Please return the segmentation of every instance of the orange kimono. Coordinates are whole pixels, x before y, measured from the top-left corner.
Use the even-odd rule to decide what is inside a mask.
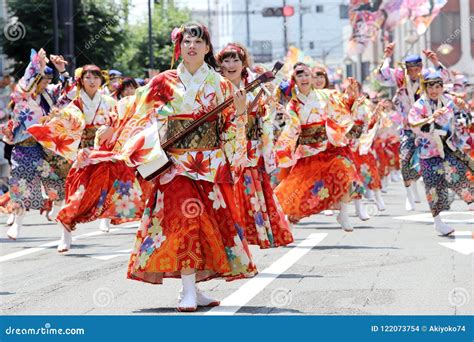
[[[275,188],[275,192],[286,214],[297,220],[335,207],[344,196],[353,192],[358,176],[357,171],[352,161],[353,157],[350,149],[348,135],[354,125],[354,121],[340,95],[333,91],[327,90],[312,90],[308,96],[296,92],[288,104],[287,109],[291,119],[277,141],[275,148],[278,165],[282,167],[292,167],[288,176]]]

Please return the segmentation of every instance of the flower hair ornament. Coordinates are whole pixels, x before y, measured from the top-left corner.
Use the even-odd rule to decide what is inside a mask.
[[[171,41],[173,42],[174,46],[171,63],[171,69],[173,68],[174,64],[179,58],[181,54],[181,51],[180,44],[183,38],[184,29],[184,25],[182,25],[178,28],[174,28],[172,32],[171,33]]]

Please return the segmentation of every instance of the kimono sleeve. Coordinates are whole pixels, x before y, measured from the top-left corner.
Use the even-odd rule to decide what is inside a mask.
[[[247,114],[237,116],[235,112],[235,108],[233,104],[222,111],[222,129],[221,136],[222,146],[226,157],[230,165],[232,174],[234,179],[238,179],[245,166],[247,158],[246,126],[247,122]],[[231,83],[227,81],[222,81],[220,84],[220,88],[224,99],[233,98]]]
[[[389,58],[385,58],[380,67],[377,71],[376,77],[377,81],[381,83],[384,86],[390,87],[391,86],[396,86],[397,84],[397,73],[396,69],[390,67],[390,63],[391,59]]]
[[[276,142],[274,147],[276,162],[279,167],[290,167],[297,163],[294,157],[294,154],[297,147],[298,139],[301,132],[301,123],[298,114],[299,107],[300,107],[297,99],[292,99],[287,106],[287,111],[289,119]]]
[[[33,125],[28,128],[28,132],[44,147],[65,158],[70,161],[75,160],[86,123],[85,122],[84,115],[75,100],[61,110],[54,111],[46,120],[41,123]]]
[[[423,124],[420,125],[421,122],[427,118],[427,110],[425,106],[425,103],[423,99],[418,99],[412,107],[408,114],[408,121],[411,127],[411,128],[416,135],[420,135],[422,133],[421,129],[423,126]]]
[[[37,52],[33,49],[31,49],[30,57],[30,61],[27,67],[23,76],[19,81],[17,91],[20,91],[24,93],[31,93],[34,89],[36,85],[41,79],[40,68],[39,56]]]
[[[261,136],[261,140],[262,154],[265,166],[266,172],[270,173],[276,169],[276,162],[274,152],[274,133],[273,120],[277,109],[265,104],[263,99],[260,104],[260,120],[262,129]]]

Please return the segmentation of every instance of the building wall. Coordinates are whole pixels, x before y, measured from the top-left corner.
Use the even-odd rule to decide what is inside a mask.
[[[218,25],[218,30],[212,29],[213,41],[216,48],[220,48],[229,42],[239,42],[245,45],[249,45],[250,51],[258,56],[266,57],[270,56],[270,60],[282,59],[286,54],[284,46],[283,17],[263,17],[261,13],[263,8],[283,6],[283,0],[213,0],[211,4],[212,12]],[[340,19],[340,4],[347,4],[349,0],[286,0],[286,5],[295,7],[295,16],[287,18],[287,27],[288,45],[300,46],[300,4],[305,12],[302,16],[302,50],[307,54],[321,61],[325,60],[328,65],[340,65],[343,58],[343,44],[342,29],[349,19]],[[178,3],[185,8],[200,5],[203,11],[207,10],[206,1],[188,1],[182,0]],[[247,30],[246,1],[248,1],[250,31],[248,36]],[[196,19],[203,15],[192,10]],[[316,6],[322,6],[322,12],[316,13]]]
[[[450,68],[455,69],[469,76],[470,80],[474,81],[474,0],[449,0],[438,16],[432,23],[424,35],[418,37],[415,33],[415,28],[411,21],[407,20],[404,24],[397,27],[392,34],[392,40],[395,44],[393,60],[396,63],[403,61],[406,55],[411,54],[418,54],[422,55],[425,65],[431,66],[422,53],[423,49],[430,49],[437,52],[441,62]],[[374,44],[369,46],[362,56],[362,62],[370,63],[372,69],[378,66],[383,56],[383,45],[380,36]],[[454,48],[449,54],[443,55],[437,50],[442,43],[448,43]],[[355,65],[358,59],[353,58]],[[350,26],[347,30],[350,32]]]
[[[3,47],[1,43],[2,40],[0,40],[0,76],[7,72],[8,66],[8,61],[5,54],[3,52]],[[6,0],[0,0],[0,21],[4,23],[5,23],[8,18]],[[0,33],[1,34],[3,34],[3,28]]]
[[[434,51],[441,45],[446,44],[452,45],[453,49],[449,54],[445,55],[440,54],[440,59],[444,64],[469,76],[472,82],[474,78],[474,0],[450,0],[447,5],[443,8],[440,14],[433,22],[430,28],[431,32],[431,44]]]

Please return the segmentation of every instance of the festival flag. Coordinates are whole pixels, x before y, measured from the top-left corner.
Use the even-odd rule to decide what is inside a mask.
[[[424,34],[431,23],[437,16],[441,10],[446,4],[448,0],[405,0],[405,4],[406,8],[410,11],[410,18],[413,22],[416,28],[418,35]]]

